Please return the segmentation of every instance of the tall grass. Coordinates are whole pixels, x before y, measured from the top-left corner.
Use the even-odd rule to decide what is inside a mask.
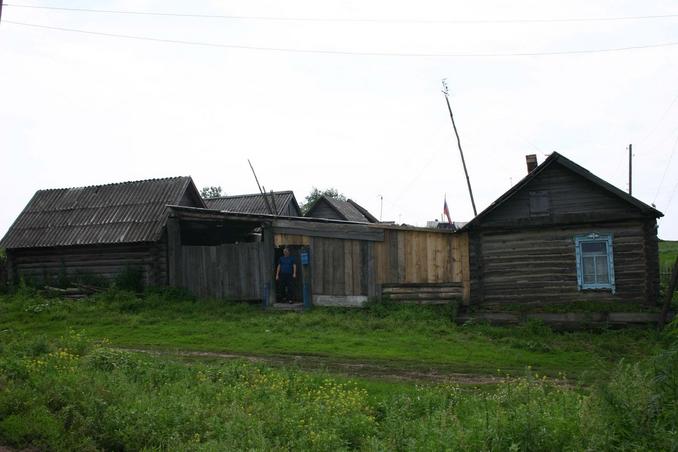
[[[0,445],[56,450],[137,450],[141,449],[180,450],[513,450],[675,450],[678,443],[678,352],[675,323],[664,337],[665,349],[655,357],[639,363],[620,363],[609,380],[588,391],[528,372],[524,377],[499,384],[494,390],[475,390],[454,385],[417,386],[407,391],[395,391],[374,399],[362,384],[341,381],[328,375],[306,373],[292,369],[274,369],[242,362],[208,364],[180,362],[116,350],[104,342],[95,342],[74,331],[57,339],[0,334]]]

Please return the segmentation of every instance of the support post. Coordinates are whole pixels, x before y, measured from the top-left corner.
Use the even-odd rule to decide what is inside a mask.
[[[269,222],[268,224],[262,224],[263,250],[263,258],[261,264],[262,280],[264,284],[264,296],[263,304],[265,308],[273,306],[276,301],[276,290],[274,254],[274,240],[272,226]]]
[[[300,257],[302,269],[301,276],[302,274],[302,286],[303,310],[309,310],[312,308],[311,287],[311,279],[310,251],[308,246],[303,246],[300,251]]]
[[[172,287],[179,287],[183,284],[182,271],[182,252],[181,235],[179,219],[175,217],[170,217],[167,222],[168,257],[168,262],[169,284]]]

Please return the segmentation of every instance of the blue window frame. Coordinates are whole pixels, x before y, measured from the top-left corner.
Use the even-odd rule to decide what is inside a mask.
[[[613,239],[612,234],[591,233],[586,235],[581,235],[575,236],[576,261],[578,286],[579,290],[594,289],[608,289],[615,293],[615,284],[613,254]]]

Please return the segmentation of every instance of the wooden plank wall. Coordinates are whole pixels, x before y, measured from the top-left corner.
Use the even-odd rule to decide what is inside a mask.
[[[646,225],[639,221],[544,228],[510,231],[484,230],[473,241],[471,248],[480,250],[473,255],[474,291],[481,290],[482,295],[474,294],[474,303],[480,302],[486,305],[511,303],[534,304],[547,304],[584,301],[612,301],[620,300],[642,302],[649,302],[652,295],[649,291],[646,271],[657,258],[655,252],[645,246]],[[613,233],[613,253],[616,288],[615,295],[608,291],[578,291],[574,236],[592,232]]]
[[[427,283],[444,283],[455,282],[464,283],[464,295],[467,300],[470,293],[469,283],[470,273],[468,263],[468,239],[466,234],[447,234],[425,231],[384,229],[384,242],[311,237],[310,244],[312,271],[312,288],[313,294],[341,296],[358,295],[373,296],[381,293],[380,286],[384,284]],[[307,244],[299,237],[276,235],[276,244]]]
[[[15,279],[22,276],[41,285],[45,279],[52,280],[65,270],[68,275],[86,274],[104,278],[111,281],[128,267],[140,267],[144,272],[144,281],[146,285],[163,285],[167,283],[167,249],[165,244],[143,244],[118,245],[20,249],[8,250]]]
[[[182,246],[181,253],[181,266],[180,285],[196,296],[234,299],[241,300],[258,300],[262,298],[262,290],[264,282],[261,263],[264,255],[264,242],[251,242],[253,243],[225,244],[217,246]]]

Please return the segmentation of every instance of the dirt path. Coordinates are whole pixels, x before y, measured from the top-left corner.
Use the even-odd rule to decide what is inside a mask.
[[[121,350],[167,356],[173,356],[204,359],[218,359],[229,360],[238,359],[275,366],[295,367],[304,370],[317,370],[349,376],[401,381],[444,383],[454,383],[466,385],[483,385],[494,384],[507,381],[506,377],[495,375],[476,373],[461,373],[442,368],[427,367],[420,363],[415,367],[402,367],[408,363],[391,362],[379,363],[304,355],[255,355],[215,352],[180,350],[161,350],[137,348],[125,348]]]

